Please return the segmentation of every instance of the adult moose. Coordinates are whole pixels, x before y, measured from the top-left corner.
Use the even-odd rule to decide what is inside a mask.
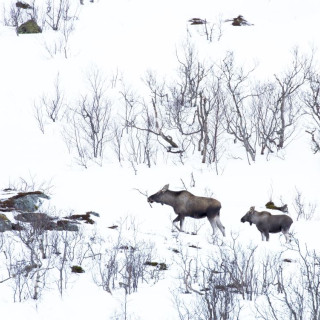
[[[183,231],[183,224],[186,217],[191,217],[197,219],[207,217],[211,225],[213,230],[213,234],[215,234],[216,228],[217,226],[222,233],[225,237],[225,228],[222,224],[220,220],[220,215],[221,203],[217,200],[212,198],[204,197],[200,197],[196,196],[189,192],[185,190],[181,191],[173,191],[169,190],[169,184],[166,184],[161,190],[147,198],[150,204],[154,202],[168,205],[172,207],[177,216],[172,222],[179,231]],[[176,226],[176,222],[180,222],[180,228]]]
[[[269,233],[275,233],[282,232],[286,238],[286,242],[290,241],[288,233],[291,225],[294,221],[287,215],[283,214],[277,215],[273,215],[269,212],[265,211],[260,212],[256,211],[254,206],[252,206],[245,216],[241,217],[241,222],[249,222],[251,226],[253,222],[261,233],[262,239],[263,242],[266,238],[266,241],[269,241]]]

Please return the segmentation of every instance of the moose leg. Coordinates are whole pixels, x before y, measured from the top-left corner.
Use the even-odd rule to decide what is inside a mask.
[[[209,221],[213,230],[213,235],[215,235],[217,226],[217,222],[215,218],[208,218]]]
[[[219,216],[216,216],[214,219],[216,220],[216,224],[219,229],[225,238],[225,228],[222,224]]]
[[[173,220],[173,224],[178,230],[183,232],[183,229],[184,217],[183,217],[180,215],[179,215]],[[180,228],[175,224],[178,222],[180,222]]]
[[[283,235],[284,234],[286,241],[286,243],[289,243],[290,241],[290,235],[288,234],[289,230],[282,230]]]
[[[184,232],[182,231],[184,231],[183,228],[184,220],[185,218],[181,216],[180,217],[180,231]]]
[[[269,241],[269,233],[267,229],[266,231],[263,227],[262,229],[261,226],[257,226],[258,230],[261,232],[262,240],[263,241]]]

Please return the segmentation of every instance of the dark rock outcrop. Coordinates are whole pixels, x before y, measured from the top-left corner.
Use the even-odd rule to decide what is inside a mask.
[[[92,224],[94,224],[94,220],[92,220],[90,216],[92,215],[97,216],[99,216],[100,215],[94,212],[87,212],[87,213],[82,215],[80,214],[76,214],[65,217],[63,218],[70,220],[86,221],[85,222],[85,223]]]
[[[19,2],[16,2],[16,6],[17,8],[26,9],[33,9],[33,7],[27,3],[21,1],[17,1]]]
[[[16,220],[24,223],[28,223],[32,225],[34,229],[35,228],[39,230],[54,230],[56,226],[56,224],[53,220],[55,219],[48,216],[48,215],[44,213],[32,212],[23,212],[25,213],[20,213],[14,217]]]
[[[18,193],[15,195],[3,200],[0,200],[0,211],[11,211],[16,210],[26,212],[34,212],[38,210],[40,205],[41,205],[42,201],[41,199],[51,199],[41,191],[34,191],[32,192],[22,192]]]
[[[75,265],[71,267],[71,272],[76,273],[83,273],[86,271],[80,266]]]
[[[266,208],[274,210],[278,210],[285,213],[288,213],[288,208],[287,204],[286,204],[282,206],[277,206],[273,203],[275,202],[270,201],[265,204]]]
[[[1,193],[0,203],[0,232],[12,230],[18,231],[23,230],[30,225],[41,232],[53,230],[62,231],[68,231],[75,232],[79,231],[79,225],[82,221],[89,224],[93,224],[95,223],[91,216],[99,217],[99,214],[93,211],[86,212],[85,214],[73,215],[60,219],[38,211],[42,203],[43,199],[51,199],[47,195],[40,191],[24,192],[18,192],[9,188],[4,190],[2,195]],[[18,223],[13,223],[8,219],[6,215],[1,212],[12,212]]]
[[[79,227],[77,226],[75,222],[73,222],[66,220],[58,220],[57,223],[56,230],[61,231],[70,231],[74,232],[79,231]]]
[[[198,18],[193,18],[187,21],[192,23],[190,24],[192,25],[202,25],[207,23],[208,22],[204,19]]]
[[[42,30],[38,24],[32,19],[20,25],[17,29],[17,33],[20,34],[27,34],[42,33]]]
[[[232,22],[231,24],[234,26],[250,26],[254,25],[250,23],[245,19],[244,19],[242,15],[240,15],[237,17],[232,19],[228,19],[224,21],[227,22]]]

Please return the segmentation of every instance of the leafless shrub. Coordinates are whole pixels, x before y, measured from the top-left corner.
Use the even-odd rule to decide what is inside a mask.
[[[234,56],[232,52],[229,52],[226,56],[221,65],[222,77],[227,95],[225,102],[226,106],[226,117],[225,124],[227,132],[233,136],[236,142],[239,141],[243,146],[247,154],[249,163],[250,163],[250,159],[255,162],[256,156],[256,148],[258,139],[254,117],[254,111],[251,104],[253,97],[259,94],[253,91],[250,85],[250,77],[254,70],[254,68],[248,71],[245,70],[236,66],[234,60]]]
[[[293,206],[296,212],[297,220],[302,219],[300,218],[307,220],[311,220],[313,217],[316,209],[316,205],[311,203],[306,204],[303,198],[301,191],[299,191],[296,187],[296,196],[294,200]]]
[[[58,31],[61,27],[61,25],[65,21],[72,19],[76,16],[76,11],[72,9],[71,2],[68,0],[47,0],[46,3],[46,22],[52,30]]]
[[[92,158],[90,150],[88,145],[84,139],[82,138],[82,134],[81,129],[78,125],[78,119],[74,113],[71,114],[67,113],[68,126],[65,126],[62,134],[63,136],[69,152],[75,151],[75,155],[74,157],[77,163],[85,168],[88,168],[88,163]]]
[[[190,28],[188,28],[188,33],[191,34],[190,31],[191,29],[196,28],[198,33],[202,36],[205,36],[207,41],[211,42],[216,41],[220,41],[221,38],[223,33],[222,30],[222,20],[220,16],[217,20],[216,18],[214,22],[211,22],[206,19],[192,19],[188,22],[192,22]]]
[[[124,160],[123,149],[123,139],[125,128],[118,125],[119,124],[113,123],[112,127],[114,128],[112,129],[114,138],[111,141],[113,148],[114,151],[119,162],[120,163]]]
[[[188,42],[185,48],[182,59],[177,56],[178,64],[177,80],[173,83],[169,85],[170,98],[167,104],[167,108],[169,113],[170,126],[177,129],[179,134],[189,141],[203,155],[202,162],[207,156],[207,146],[209,141],[208,130],[209,124],[207,120],[214,103],[220,100],[212,100],[209,91],[204,91],[207,84],[207,77],[212,71],[212,66],[208,66],[204,63],[199,61],[195,48]]]
[[[9,285],[12,289],[13,293],[13,301],[15,302],[19,301],[20,302],[30,297],[30,292],[28,289],[28,282],[30,282],[30,278],[26,276],[26,267],[28,264],[26,257],[19,251],[20,245],[15,237],[11,235],[12,236],[6,237],[6,238],[3,244],[3,251],[5,259],[5,263],[7,274],[1,281],[1,283],[8,281]]]
[[[175,295],[175,301],[180,319],[212,320],[232,320],[241,319],[240,316],[241,309],[238,298],[227,285],[223,277],[223,273],[220,276],[210,280],[209,285],[208,284],[201,295],[196,295],[191,301],[185,302],[185,297],[178,296],[178,294]]]
[[[23,15],[25,12],[25,10],[16,7],[15,3],[12,2],[10,6],[9,11],[7,11],[7,9],[4,5],[3,8],[3,21],[5,26],[12,26],[16,28],[22,23],[24,22],[23,19]]]
[[[37,1],[33,0],[30,5],[26,8],[21,8],[21,6],[17,6],[16,1],[12,2],[9,9],[6,8],[4,4],[3,9],[3,22],[5,26],[12,26],[16,28],[21,24],[31,19],[35,21],[39,21],[39,9],[37,5],[36,7],[36,2]]]
[[[148,277],[147,269],[150,268],[146,265],[146,261],[152,261],[152,248],[146,244],[141,242],[136,244],[135,248],[130,244],[125,246],[125,248],[122,253],[123,258],[119,271],[122,280],[121,285],[125,290],[127,294],[130,294],[137,291],[139,284],[144,282],[148,282]]]
[[[137,240],[136,235],[136,223],[134,220],[128,221],[127,219],[120,221],[119,226],[115,231],[117,234],[115,238],[110,237],[107,242],[101,239],[98,241],[100,254],[97,256],[93,275],[95,283],[111,294],[116,289],[123,288],[126,296],[137,291],[140,284],[144,282],[147,283],[156,283],[161,278],[160,274],[165,269],[157,268],[151,263],[146,263],[153,261],[154,253],[154,247],[153,243]],[[130,223],[131,236],[127,240],[124,234],[128,232],[126,223]]]
[[[15,240],[18,251],[14,254],[11,250],[8,253],[10,263],[9,267],[11,276],[13,280],[14,297],[14,301],[21,301],[30,298],[37,300],[41,296],[42,292],[48,285],[46,280],[48,272],[52,268],[51,263],[51,255],[47,255],[46,251],[48,247],[47,228],[50,221],[39,215],[38,218],[34,218],[29,224],[24,226],[21,230],[15,232]]]
[[[8,271],[8,275],[4,281],[8,281],[13,290],[13,295],[14,301],[20,301],[30,299],[38,300],[46,290],[50,290],[53,283],[56,283],[61,296],[67,288],[71,277],[71,268],[72,264],[83,265],[85,260],[90,258],[90,249],[83,234],[79,232],[57,231],[53,230],[53,225],[52,220],[48,215],[38,213],[31,216],[29,222],[20,223],[21,230],[17,231],[12,231],[7,237],[8,242],[5,246],[5,264]]]
[[[106,240],[98,236],[93,239],[93,243],[91,245],[91,251],[95,261],[92,268],[93,272],[93,279],[96,285],[103,288],[106,291],[110,293],[117,287],[116,279],[118,278],[119,266],[119,260],[121,237],[121,229],[115,240],[111,236]]]
[[[179,269],[179,277],[181,281],[181,288],[183,293],[188,294],[194,292],[200,294],[200,290],[198,281],[199,279],[201,270],[199,265],[200,261],[199,262],[197,258],[193,258],[190,254],[188,250],[181,247],[178,253],[176,264],[178,265]]]
[[[206,37],[206,38],[209,42],[213,42],[215,40],[220,41],[221,38],[223,34],[222,25],[222,21],[221,17],[217,19],[215,20],[217,21],[210,23],[211,22],[207,22],[204,26],[204,33]]]
[[[256,302],[256,311],[259,319],[269,320],[272,319],[277,320],[292,319],[297,320],[308,319],[317,320],[320,316],[320,270],[319,257],[315,251],[311,251],[306,247],[302,247],[296,238],[290,249],[297,254],[298,258],[296,263],[298,264],[293,273],[286,270],[285,262],[278,262],[274,267],[279,281],[277,286],[271,286],[264,292],[264,296],[260,297]]]
[[[233,54],[229,53],[224,60],[221,66],[222,73],[225,85],[227,109],[226,116],[226,129],[229,134],[233,135],[236,141],[240,141],[244,147],[249,158],[254,162],[256,157],[256,147],[260,146],[262,155],[266,150],[268,154],[284,148],[291,141],[297,125],[298,120],[302,114],[302,109],[299,103],[298,97],[307,80],[310,73],[312,58],[302,56],[296,48],[293,53],[293,58],[292,65],[281,75],[274,75],[275,82],[259,84],[254,87],[250,84],[251,75],[254,69],[245,72],[242,68],[238,68],[235,66]]]
[[[285,148],[292,139],[294,132],[296,131],[297,123],[302,114],[301,102],[298,98],[308,79],[310,73],[312,58],[301,56],[296,48],[293,53],[293,58],[292,65],[281,75],[274,75],[275,82],[260,85],[260,94],[256,95],[253,100],[254,111],[256,119],[257,131],[259,139],[259,145],[261,148],[261,154],[268,153],[273,153],[281,149]],[[305,103],[311,105],[310,97],[305,96]]]
[[[308,121],[306,132],[311,136],[312,149],[314,153],[320,152],[320,99],[319,95],[320,91],[320,75],[316,71],[310,70],[310,75],[308,81],[308,86],[302,94],[302,100],[305,107],[305,111],[308,117],[312,121]]]
[[[63,22],[61,32],[62,33],[62,37],[63,49],[64,57],[67,59],[69,55],[70,49],[70,48],[69,44],[71,35],[75,29],[75,22],[77,18],[77,16],[74,16],[67,20],[64,20]]]
[[[145,141],[144,135],[149,132],[146,130],[140,129],[137,125],[137,119],[139,115],[143,113],[142,104],[139,97],[130,88],[124,87],[120,92],[124,102],[124,112],[122,116],[122,123],[120,128],[117,124],[114,129],[115,135],[115,139],[113,142],[117,154],[117,158],[121,160],[121,156],[129,160],[135,172],[137,172],[136,165],[144,162],[145,161],[143,149],[143,143],[139,140]],[[151,145],[148,143],[150,135],[148,133],[146,139],[147,145]],[[149,162],[150,160],[150,152],[146,151],[149,156]],[[122,149],[121,153],[121,146],[125,145]]]
[[[127,217],[122,223],[121,228],[129,229],[131,232],[130,238],[126,240],[122,237],[120,246],[121,252],[119,261],[120,267],[119,265],[120,286],[124,289],[126,294],[130,294],[137,291],[140,284],[144,282],[148,284],[151,280],[153,283],[156,278],[149,278],[151,274],[147,271],[151,268],[146,262],[149,261],[153,261],[154,253],[154,244],[151,242],[147,242],[143,240],[139,240],[137,235],[138,225],[134,218]]]
[[[259,141],[259,145],[261,149],[261,155],[272,153],[277,150],[275,137],[278,126],[278,111],[275,107],[277,97],[275,93],[276,88],[275,88],[274,84],[263,84],[259,90],[262,93],[253,98],[253,106],[256,119],[257,129]]]
[[[63,135],[69,150],[76,150],[76,160],[86,168],[89,160],[102,161],[107,142],[112,139],[110,125],[111,108],[112,104],[107,94],[107,86],[106,81],[99,70],[93,70],[91,74],[88,76],[89,86],[90,86],[88,94],[81,97],[76,107],[68,111],[68,124],[65,125]]]
[[[39,191],[40,191],[48,195],[52,194],[52,190],[54,187],[51,180],[41,181],[34,175],[33,176],[30,172],[30,177],[19,177],[18,179],[9,181],[8,186],[9,189],[15,190],[20,192]]]
[[[43,108],[36,104],[34,104],[34,116],[37,122],[38,126],[40,130],[44,135],[45,132],[45,127],[47,124],[47,122],[46,122]]]
[[[198,152],[203,163],[217,163],[224,151],[221,144],[223,131],[222,120],[224,113],[223,95],[220,87],[221,81],[218,75],[214,73],[213,66],[204,62],[200,62],[195,49],[191,44],[187,43],[181,58],[177,54],[178,64],[177,77],[170,83],[158,79],[154,73],[149,72],[144,80],[149,93],[148,99],[134,98],[127,92],[122,92],[126,105],[126,126],[132,130],[133,136],[137,135],[143,143],[136,145],[135,150],[142,150],[136,154],[143,154],[143,159],[149,166],[156,158],[156,151],[153,146],[161,146],[159,150],[165,150],[168,155],[178,155],[181,162],[188,152]]]
[[[58,277],[56,281],[59,292],[62,297],[67,286],[69,279],[71,271],[70,269],[70,265],[68,265],[68,261],[67,256],[70,249],[69,242],[69,235],[67,231],[63,231],[58,233],[58,240],[59,248],[58,250],[59,254],[57,257],[56,268],[58,272]]]
[[[62,19],[60,23],[59,31],[51,41],[44,41],[44,46],[50,58],[51,57],[52,58],[58,54],[63,54],[63,55],[66,59],[69,57],[70,53],[70,39],[72,34],[75,29],[75,23],[78,19],[78,13],[74,11],[74,15],[66,19]]]
[[[199,302],[198,303],[199,307],[197,309],[198,314],[197,319],[209,319],[216,320],[221,319],[225,320],[232,319],[239,319],[241,309],[238,296],[235,295],[234,288],[228,283],[229,279],[227,274],[223,273],[214,273],[210,270],[206,270],[204,273],[204,284],[206,284],[204,291],[204,295],[198,297]]]
[[[38,103],[34,102],[35,116],[37,120],[40,129],[44,134],[44,122],[45,124],[44,115],[44,111],[48,118],[54,122],[55,122],[62,118],[65,112],[66,106],[65,102],[64,93],[61,88],[61,82],[59,72],[55,78],[54,85],[54,91],[52,96],[50,96],[43,94]]]
[[[221,264],[221,268],[224,273],[228,276],[229,285],[232,285],[235,290],[241,295],[243,299],[253,300],[254,297],[261,292],[261,288],[259,282],[259,273],[258,264],[256,263],[255,252],[258,246],[249,247],[245,248],[240,244],[236,241],[237,237],[233,235],[231,244],[228,244],[225,248],[220,248]]]
[[[164,123],[163,124],[164,118],[161,107],[164,97],[164,83],[158,83],[153,73],[149,72],[146,77],[145,82],[150,92],[150,101],[146,101],[138,97],[126,89],[121,93],[125,102],[125,114],[124,116],[126,132],[128,134],[129,148],[128,152],[131,159],[130,161],[136,164],[143,163],[147,164],[150,167],[157,159],[158,144],[162,145],[168,152],[177,147],[171,136],[166,133],[166,127]],[[164,145],[165,143],[169,144],[168,148]]]
[[[276,111],[277,123],[274,140],[276,141],[276,145],[278,149],[283,149],[295,130],[297,122],[301,114],[298,97],[299,91],[306,83],[309,75],[312,61],[312,59],[300,55],[297,48],[293,53],[293,57],[292,66],[281,76],[275,75],[276,93],[276,97],[274,107]]]
[[[48,41],[44,41],[43,44],[45,49],[48,54],[48,57],[53,58],[57,55],[64,51],[64,43],[62,38],[60,34],[57,34],[54,39],[53,38],[50,42]]]
[[[117,279],[118,271],[119,271],[118,258],[119,251],[118,247],[114,247],[110,249],[106,249],[100,256],[97,263],[98,268],[98,272],[94,276],[94,280],[97,285],[102,287],[106,291],[110,293],[116,288],[115,280]]]
[[[231,281],[230,274],[221,269],[222,262],[219,253],[214,259],[210,259],[205,263],[201,263],[197,257],[191,257],[186,250],[179,250],[179,256],[180,262],[177,263],[181,271],[180,276],[183,293],[188,293],[188,296],[182,296],[177,293],[174,294],[174,297],[180,319],[239,319],[240,309],[238,288]]]
[[[107,97],[106,94],[105,80],[101,76],[100,71],[94,71],[90,77],[89,75],[90,90],[90,94],[82,97],[79,102],[79,106],[75,112],[80,118],[79,124],[83,134],[83,138],[90,146],[94,158],[103,157],[103,153],[105,144],[109,138],[107,135],[110,116],[111,103]]]

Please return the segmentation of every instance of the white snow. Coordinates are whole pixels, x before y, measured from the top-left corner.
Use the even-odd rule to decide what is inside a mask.
[[[258,157],[256,162],[249,165],[246,159],[223,159],[218,175],[214,167],[202,164],[196,159],[185,164],[160,163],[150,168],[139,164],[136,175],[129,162],[119,164],[112,154],[105,155],[101,165],[91,163],[87,169],[77,164],[63,141],[60,123],[46,123],[44,135],[39,129],[34,114],[34,104],[45,94],[52,92],[57,72],[66,98],[75,104],[87,86],[86,75],[95,68],[102,70],[108,80],[118,73],[119,81],[137,90],[142,87],[142,79],[148,70],[153,70],[161,77],[171,78],[177,67],[176,53],[182,52],[188,30],[200,56],[210,61],[219,61],[227,50],[233,50],[237,64],[247,66],[257,65],[257,78],[267,79],[290,68],[292,52],[296,46],[306,53],[319,46],[318,22],[320,17],[320,3],[315,0],[259,0],[197,0],[161,0],[120,0],[114,1],[98,0],[93,3],[86,1],[82,7],[74,0],[73,4],[78,7],[79,18],[70,39],[67,60],[62,53],[50,57],[44,45],[53,45],[57,38],[57,33],[46,29],[42,34],[17,36],[13,27],[0,26],[0,189],[21,185],[21,178],[36,186],[49,186],[51,199],[43,205],[61,216],[72,213],[81,214],[92,210],[100,214],[95,227],[87,226],[83,228],[89,238],[95,229],[105,241],[114,238],[117,231],[107,228],[122,221],[132,220],[137,227],[137,238],[154,244],[156,260],[167,263],[170,268],[162,274],[162,279],[154,284],[142,284],[135,293],[127,296],[128,319],[179,320],[172,292],[179,291],[178,267],[174,262],[176,255],[171,249],[188,250],[190,256],[205,258],[215,252],[217,244],[211,244],[211,228],[207,221],[186,219],[186,229],[191,232],[199,228],[197,235],[173,233],[171,222],[175,215],[172,208],[155,203],[150,207],[143,193],[151,195],[168,183],[171,190],[182,190],[186,186],[194,195],[211,196],[222,202],[221,220],[225,226],[227,235],[222,241],[230,244],[232,234],[238,234],[238,241],[246,245],[257,245],[260,257],[281,251],[284,247],[284,237],[273,233],[269,243],[262,243],[260,234],[255,227],[240,223],[240,219],[252,205],[261,211],[270,199],[288,204],[290,214],[295,221],[294,201],[299,190],[306,204],[313,204],[317,207],[311,221],[300,220],[293,223],[292,230],[298,240],[319,252],[320,203],[319,199],[320,181],[319,154],[313,154],[310,147],[310,137],[301,132],[279,157]],[[0,312],[3,319],[49,320],[58,319],[124,319],[124,289],[117,289],[111,294],[96,285],[89,270],[84,274],[70,276],[70,283],[61,298],[56,283],[42,292],[39,300],[13,301],[13,289],[9,281],[2,283],[6,255],[0,251]],[[222,36],[220,41],[209,42],[187,22],[191,18],[204,18],[212,22],[236,17],[241,13],[253,26],[236,28],[222,21]],[[249,301],[245,306],[243,319],[255,319],[253,305]],[[132,225],[128,222],[123,233],[124,239],[132,240]],[[2,0],[0,4],[8,10],[12,0]],[[188,245],[200,246],[198,253]],[[320,53],[315,51],[315,62]],[[196,183],[192,188],[192,175]]]

